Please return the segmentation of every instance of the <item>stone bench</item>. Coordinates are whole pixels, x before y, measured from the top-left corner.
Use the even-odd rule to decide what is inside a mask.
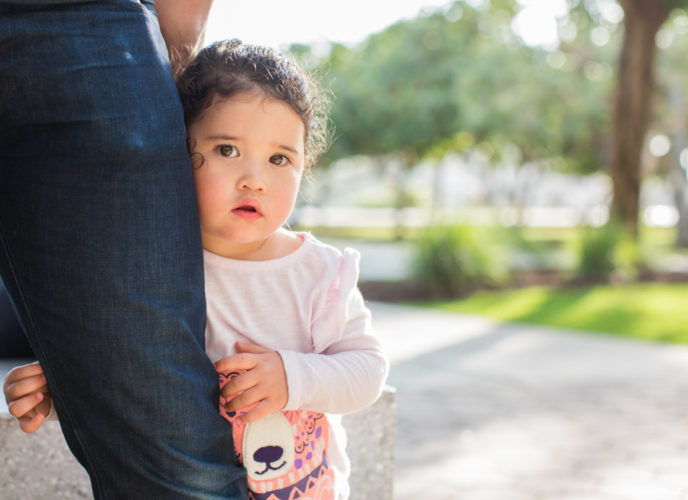
[[[89,480],[84,470],[76,461],[69,451],[57,422],[46,422],[40,430],[33,434],[24,434],[3,406],[0,410],[0,500],[36,500],[49,499],[53,500],[92,499]],[[393,387],[386,387],[381,397],[374,405],[359,412],[345,416],[343,420],[349,439],[347,449],[352,463],[351,490],[350,500],[392,500],[392,493],[394,458],[395,396]]]

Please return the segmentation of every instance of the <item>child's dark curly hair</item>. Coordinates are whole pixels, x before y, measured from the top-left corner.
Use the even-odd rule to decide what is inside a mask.
[[[176,81],[177,88],[182,104],[187,127],[195,122],[212,103],[215,98],[228,98],[238,93],[256,90],[264,92],[267,97],[284,101],[302,118],[306,129],[305,146],[306,168],[312,166],[326,149],[328,141],[327,125],[328,101],[310,76],[290,57],[266,47],[245,44],[238,40],[229,40],[214,43],[202,49],[190,64],[181,72]]]

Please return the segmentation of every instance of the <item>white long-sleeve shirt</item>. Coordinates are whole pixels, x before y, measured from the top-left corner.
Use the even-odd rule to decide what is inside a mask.
[[[348,494],[347,478],[350,469],[345,452],[345,437],[337,414],[353,412],[374,402],[380,394],[388,371],[388,361],[371,327],[370,314],[357,287],[359,254],[350,248],[342,252],[319,241],[307,233],[298,233],[304,241],[295,251],[284,257],[267,261],[243,261],[224,258],[208,251],[204,252],[207,308],[206,351],[213,362],[234,353],[234,343],[238,341],[256,344],[279,352],[284,363],[289,393],[285,410],[306,410],[325,413],[328,437],[324,442],[327,459],[334,471],[334,498],[346,498]],[[278,477],[272,468],[273,463],[263,460],[253,473],[253,487],[278,489],[277,482],[268,484],[266,477]],[[250,439],[243,438],[243,459],[248,471],[251,486],[252,469],[246,462],[251,460]],[[265,426],[275,426],[253,431],[251,435],[269,434],[283,424],[266,419]],[[301,416],[298,412],[284,412],[292,428]],[[301,420],[313,419],[312,415],[304,412]],[[298,456],[291,459],[298,465],[302,463]]]

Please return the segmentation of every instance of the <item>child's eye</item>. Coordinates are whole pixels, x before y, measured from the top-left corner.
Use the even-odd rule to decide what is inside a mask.
[[[283,155],[279,154],[275,155],[270,158],[270,162],[278,166],[284,166],[288,164],[289,162],[289,158]]]
[[[238,156],[238,152],[236,148],[234,146],[228,145],[221,145],[217,147],[217,149],[218,153],[222,156],[229,157],[234,157]]]

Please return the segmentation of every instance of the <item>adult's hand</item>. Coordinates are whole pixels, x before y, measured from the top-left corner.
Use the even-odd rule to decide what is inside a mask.
[[[189,60],[193,58],[203,45],[206,25],[209,13],[213,0],[156,0],[155,5],[162,34],[167,46],[173,73],[176,76]]]

